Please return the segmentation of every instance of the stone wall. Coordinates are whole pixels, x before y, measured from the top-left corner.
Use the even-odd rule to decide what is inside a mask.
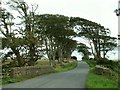
[[[110,75],[111,73],[109,68],[106,68],[102,66],[98,65],[97,66],[96,64],[95,69],[96,74],[105,75]]]
[[[28,66],[24,67],[18,67],[12,68],[10,73],[10,77],[19,77],[23,76],[21,77],[28,76],[40,75],[43,74],[50,73],[54,72],[54,69],[50,66],[41,66],[43,67],[37,66]]]

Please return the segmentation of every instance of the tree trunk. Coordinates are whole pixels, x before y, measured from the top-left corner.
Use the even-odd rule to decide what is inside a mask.
[[[59,47],[59,58],[60,64],[62,64],[63,58],[63,54],[61,53],[63,53],[61,45]]]
[[[98,60],[100,57],[99,50],[97,49],[99,49],[97,44],[95,40],[93,43],[94,44],[94,48],[96,53],[95,55],[95,59]]]
[[[15,47],[11,47],[12,51],[15,53],[17,61],[18,61],[18,65],[16,66],[21,66],[19,67],[24,66],[25,63],[22,57],[21,55],[20,57],[20,54],[18,50],[17,51]]]
[[[30,52],[29,50],[30,54],[29,64],[30,66],[33,65],[31,66],[35,65],[35,63],[37,60],[37,58],[35,54],[35,46],[36,45],[32,44],[28,47],[30,48]]]
[[[92,53],[95,59],[95,56],[96,58],[94,51],[91,43],[90,40],[89,40]]]

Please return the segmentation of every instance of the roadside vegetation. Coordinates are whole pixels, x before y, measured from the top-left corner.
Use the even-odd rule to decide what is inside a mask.
[[[56,67],[53,67],[54,71],[54,73],[67,71],[71,70],[75,68],[76,68],[77,64],[77,61],[75,60],[69,60],[69,63],[68,61],[62,64],[62,65],[57,63]],[[8,84],[22,81],[33,78],[37,77],[39,76],[33,75],[28,76],[30,75],[23,77],[13,77],[15,78],[8,77],[4,77],[3,76],[2,81],[3,86],[4,84]],[[36,64],[35,66],[44,66],[49,64],[49,61],[47,60],[39,60]],[[51,73],[46,73],[49,74]],[[43,75],[44,75],[44,74],[43,73]]]
[[[114,88],[118,88],[118,82],[113,79],[112,80],[110,76],[107,76],[97,75],[93,69],[91,70],[90,71],[88,77],[87,84],[87,88]],[[89,90],[90,89],[88,89],[88,90]]]
[[[68,71],[74,69],[77,65],[77,61],[70,61],[72,62],[65,63],[61,66],[60,64],[56,65],[55,69],[54,67],[55,72],[61,72]]]
[[[107,61],[109,64],[106,64],[102,63],[104,67],[105,67],[109,68],[111,72],[110,73],[109,75],[101,75],[97,74],[95,70],[96,62],[93,60],[84,60],[89,64],[90,68],[90,69],[86,84],[87,88],[88,88],[88,90],[92,88],[118,88],[119,86],[119,76],[118,76],[120,73],[118,68],[120,68],[120,62],[118,61]],[[113,65],[109,65],[110,63]]]

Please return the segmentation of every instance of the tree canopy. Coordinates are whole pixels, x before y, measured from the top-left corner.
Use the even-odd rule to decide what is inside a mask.
[[[38,6],[39,5],[34,5],[30,6],[25,2],[16,1],[12,0],[12,1],[6,4],[12,9],[19,14],[17,17],[15,16],[4,8],[1,8],[1,22],[0,26],[1,26],[0,32],[4,35],[3,42],[3,48],[10,48],[12,52],[13,53],[7,53],[10,54],[5,56],[13,55],[16,57],[14,58],[10,58],[14,61],[16,61],[15,64],[17,66],[32,65],[45,54],[48,56],[50,63],[51,66],[55,66],[55,60],[58,60],[62,65],[62,61],[66,58],[69,60],[71,57],[72,52],[78,48],[78,52],[82,52],[86,58],[87,59],[89,58],[90,52],[91,52],[95,59],[96,59],[103,57],[104,59],[108,51],[112,50],[116,45],[116,38],[110,36],[110,30],[101,25],[97,23],[83,18],[77,17],[70,17],[62,15],[56,14],[38,14],[36,13]],[[84,37],[89,40],[90,47],[82,43],[77,43],[77,41],[73,39],[75,37]],[[20,23],[19,24],[14,21],[17,20],[19,19]],[[75,32],[75,29],[77,29],[77,32]]]

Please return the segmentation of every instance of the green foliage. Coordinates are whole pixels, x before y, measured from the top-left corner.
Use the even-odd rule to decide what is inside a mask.
[[[82,59],[84,61],[89,59],[90,58],[86,55],[87,56],[83,56]]]
[[[86,55],[90,55],[90,52],[88,51],[89,47],[88,47],[84,44],[83,43],[79,43],[77,48],[79,53],[80,52],[81,52],[85,55],[88,54]]]
[[[49,65],[49,61],[47,60],[38,60],[35,65],[36,66],[42,66]]]
[[[88,90],[90,89],[88,88],[118,88],[118,84],[117,81],[112,80],[109,78],[105,76],[97,75],[95,73],[93,69],[89,72],[89,74],[87,80],[87,86]]]
[[[119,68],[118,70],[119,67],[118,62],[113,61],[103,58],[102,57],[99,61],[98,59],[99,62],[97,62],[93,59],[91,58],[90,60],[86,60],[86,61],[89,65],[90,66],[90,70],[87,80],[87,84],[86,82],[88,90],[90,89],[88,88],[118,88],[118,83],[119,79],[118,81],[119,75]],[[97,63],[98,64],[99,63],[101,65],[110,69],[110,75],[104,75],[106,76],[98,75],[95,73],[95,69],[94,69]]]
[[[55,72],[60,72],[67,71],[73,69],[77,66],[77,61],[75,61],[65,64],[61,65],[63,66],[59,65],[53,69],[55,69]]]
[[[38,5],[34,5],[30,6],[25,2],[15,1],[13,0],[7,4],[13,10],[17,11],[19,14],[19,16],[15,18],[12,14],[3,8],[1,10],[1,27],[0,32],[4,35],[3,42],[3,48],[11,48],[13,54],[9,54],[10,57],[14,54],[16,58],[13,59],[13,61],[17,61],[17,63],[13,63],[18,65],[16,66],[34,65],[37,60],[46,53],[48,56],[49,60],[52,60],[51,65],[55,64],[55,59],[59,59],[61,63],[64,57],[65,58],[70,58],[70,57],[72,53],[76,48],[77,47],[78,51],[78,52],[82,52],[84,54],[83,59],[89,59],[89,57],[90,53],[88,49],[89,49],[85,44],[81,43],[77,46],[77,41],[72,39],[75,37],[82,37],[82,36],[88,39],[91,44],[91,49],[96,52],[92,52],[92,53],[96,59],[101,57],[101,53],[103,53],[104,58],[107,53],[107,52],[111,50],[116,46],[116,41],[115,43],[116,38],[110,36],[110,30],[99,24],[89,20],[83,18],[75,17],[70,17],[62,15],[56,14],[55,15],[51,14],[44,14],[40,15],[36,14],[36,11],[38,7]],[[18,24],[13,20],[19,18],[20,20],[20,24]],[[15,29],[14,28],[14,24],[19,28]],[[74,31],[74,29],[77,29],[77,32]],[[24,53],[20,54],[22,53],[20,52],[26,52]],[[45,49],[42,48],[45,47]]]
[[[14,83],[22,81],[36,77],[35,75],[29,75],[31,76],[22,77],[16,78],[18,77],[14,78],[8,77],[3,77],[2,80],[2,85],[7,84]]]
[[[120,62],[112,61],[113,60],[108,60],[102,59],[104,60],[101,60],[98,62],[97,63],[105,67],[109,68],[115,72],[118,73],[120,73],[119,69],[120,67]]]
[[[36,15],[36,17],[40,19],[38,19],[38,24],[41,25],[41,28],[43,32],[42,33],[44,37],[43,40],[45,41],[46,51],[46,52],[48,56],[49,60],[53,60],[54,62],[55,58],[56,58],[60,60],[61,62],[64,57],[66,58],[70,57],[70,56],[75,48],[76,48],[77,43],[75,42],[77,41],[70,39],[76,35],[76,34],[73,29],[69,24],[70,24],[69,19],[69,17],[62,15],[55,14],[57,15],[49,14],[44,14],[42,15]]]
[[[113,47],[116,47],[116,39],[115,37],[111,37],[110,34],[110,30],[99,24],[85,19],[77,17],[72,17],[71,20],[72,25],[74,25],[74,26],[78,31],[78,37],[83,37],[87,38],[90,43],[91,48],[92,52],[92,53],[94,56],[94,58],[100,58],[102,53],[103,53],[103,56],[104,58],[108,51],[109,51],[115,48]]]
[[[96,61],[93,59],[88,59],[90,60],[85,60],[85,62],[91,67],[89,68],[94,68],[96,65]]]
[[[97,60],[97,64],[100,65],[104,65],[108,63],[108,59],[106,58],[98,58]]]
[[[77,49],[79,53],[80,51],[83,55],[82,60],[88,60],[89,59],[89,55],[91,55],[91,53],[89,51],[89,47],[88,47],[84,44],[83,43],[79,43],[77,46]]]

